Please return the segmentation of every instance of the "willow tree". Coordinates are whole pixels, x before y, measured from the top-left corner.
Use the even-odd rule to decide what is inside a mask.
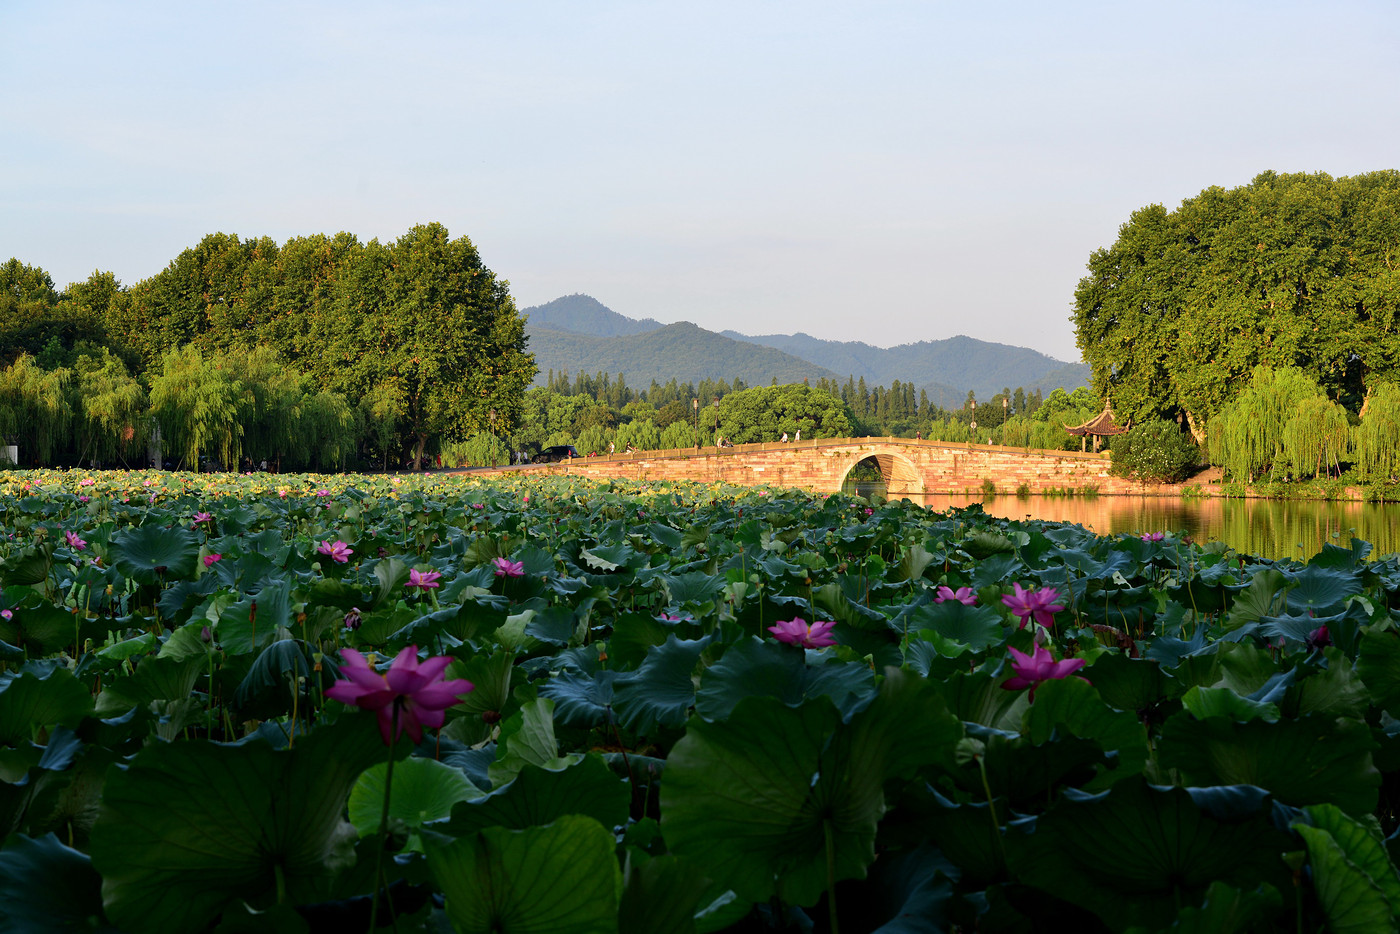
[[[1346,411],[1343,407],[1321,395],[1301,400],[1296,411],[1286,424],[1283,433],[1283,451],[1296,479],[1341,472],[1340,461],[1349,453],[1351,430]]]
[[[1365,480],[1385,480],[1400,474],[1400,385],[1384,380],[1371,387],[1360,421],[1353,433],[1354,467],[1359,475]]]
[[[74,413],[69,394],[72,371],[65,368],[46,370],[38,366],[33,357],[22,354],[14,363],[0,372],[0,432],[20,445],[21,454],[34,463],[46,464],[66,441],[74,418]]]
[[[123,361],[105,352],[101,358],[81,356],[76,366],[80,415],[81,461],[91,457],[103,462],[118,458],[123,460],[144,443],[149,433],[149,405],[146,391],[139,381],[132,376]]]
[[[206,356],[193,344],[165,353],[161,374],[152,381],[151,397],[152,409],[162,436],[181,454],[189,469],[198,470],[200,457],[206,452],[215,452],[226,466],[235,465],[242,454],[243,416],[246,388],[231,369]]]
[[[1299,368],[1258,366],[1253,372],[1250,382],[1207,423],[1208,458],[1234,479],[1252,481],[1267,474],[1272,478],[1284,474],[1293,462],[1290,453],[1301,455],[1304,464],[1318,452],[1334,452],[1339,455],[1347,450],[1344,430],[1340,449],[1326,437],[1313,442],[1303,440],[1300,433],[1310,424],[1323,427],[1330,433],[1335,425],[1334,416],[1322,411],[1330,404],[1316,382]],[[1290,424],[1305,406],[1314,414],[1296,424],[1293,448],[1287,446],[1286,435]],[[1319,407],[1314,400],[1322,400]]]
[[[357,437],[357,423],[355,412],[344,395],[328,391],[308,393],[301,399],[302,449],[308,467],[319,470],[342,469],[355,448]]]

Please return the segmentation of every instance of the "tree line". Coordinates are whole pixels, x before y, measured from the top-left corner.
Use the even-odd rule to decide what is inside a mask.
[[[867,387],[864,380],[832,381],[749,387],[743,380],[651,383],[646,389],[628,385],[624,374],[549,372],[543,385],[526,391],[516,430],[498,437],[478,437],[444,449],[444,460],[451,465],[500,465],[517,455],[557,445],[573,445],[584,455],[626,450],[679,449],[712,444],[721,436],[735,444],[779,441],[784,433],[805,438],[881,436],[1002,443],[1052,449],[1077,449],[1081,443],[1064,429],[1099,414],[1097,399],[1083,386],[1071,394],[1059,389],[1044,399],[1039,391],[1007,390],[979,403],[971,392],[963,406],[952,410],[929,404],[926,392],[916,394],[912,383]]]
[[[1170,212],[1157,203],[1133,212],[1110,247],[1094,251],[1076,291],[1073,316],[1077,340],[1100,398],[1109,398],[1118,418],[1140,424],[1155,419],[1182,420],[1199,445],[1211,447],[1209,425],[1249,383],[1257,367],[1299,370],[1332,402],[1357,415],[1376,385],[1400,381],[1400,172],[1389,170],[1335,179],[1326,174],[1260,174],[1250,184],[1231,189],[1211,186]],[[1233,446],[1243,439],[1232,435],[1219,443]]]
[[[26,463],[73,463],[96,459],[142,461],[144,445],[154,433],[192,469],[213,451],[224,465],[275,459],[307,467],[412,461],[415,467],[442,444],[486,431],[509,432],[520,419],[523,392],[536,374],[523,326],[506,284],[484,266],[473,243],[435,223],[415,227],[392,243],[362,242],[350,234],[298,236],[285,242],[213,233],[182,253],[157,275],[126,288],[108,271],[59,291],[43,269],[10,259],[0,269],[0,435],[20,446]]]

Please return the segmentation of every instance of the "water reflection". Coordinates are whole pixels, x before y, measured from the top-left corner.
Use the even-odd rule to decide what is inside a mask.
[[[1273,558],[1293,557],[1305,560],[1318,552],[1325,543],[1348,546],[1353,535],[1375,545],[1373,557],[1400,551],[1400,506],[1349,502],[1201,499],[1122,496],[1079,498],[998,496],[985,500],[981,496],[937,494],[919,497],[923,504],[937,511],[980,501],[987,513],[1008,518],[1027,518],[1080,524],[1102,535],[1159,531],[1184,533],[1199,542],[1222,541],[1236,550]],[[856,492],[880,498],[882,491],[876,485]]]

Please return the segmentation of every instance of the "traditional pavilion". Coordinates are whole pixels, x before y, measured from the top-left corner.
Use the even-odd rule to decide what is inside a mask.
[[[1100,439],[1126,433],[1128,428],[1117,424],[1111,409],[1111,404],[1106,402],[1103,410],[1099,415],[1080,425],[1074,426],[1065,425],[1066,430],[1073,436],[1081,437],[1081,450],[1087,450],[1087,438],[1092,435],[1094,439],[1094,450],[1096,454],[1100,449]]]

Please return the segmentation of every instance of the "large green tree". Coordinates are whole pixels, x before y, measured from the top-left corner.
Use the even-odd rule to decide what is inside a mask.
[[[387,247],[372,241],[339,282],[340,292],[334,314],[311,320],[316,354],[306,358],[332,388],[357,396],[372,389],[390,387],[401,403],[399,422],[412,448],[415,469],[419,467],[429,438],[435,435],[464,440],[486,429],[508,434],[519,419],[522,395],[536,373],[533,358],[526,350],[524,323],[509,294],[508,285],[484,266],[475,247],[465,236],[453,240],[441,224],[417,226]]]
[[[1261,174],[1248,185],[1233,189],[1210,188],[1171,211],[1154,204],[1134,212],[1111,247],[1094,252],[1075,295],[1074,319],[1078,342],[1100,397],[1109,397],[1118,418],[1135,422],[1183,414],[1199,442],[1204,439],[1206,425],[1258,365],[1299,367],[1317,382],[1329,397],[1355,411],[1373,382],[1397,375],[1400,365],[1400,172],[1390,170],[1334,179],[1326,174]]]

